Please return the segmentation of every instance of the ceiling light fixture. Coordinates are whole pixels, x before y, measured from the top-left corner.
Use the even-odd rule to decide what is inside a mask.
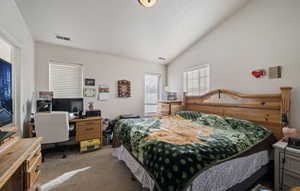
[[[159,0],[139,0],[139,3],[143,6],[149,8],[154,6],[158,1]]]

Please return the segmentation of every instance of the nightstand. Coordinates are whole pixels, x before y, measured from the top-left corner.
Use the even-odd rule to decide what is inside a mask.
[[[158,110],[158,114],[162,116],[170,115],[180,111],[182,110],[182,101],[174,100],[171,100],[167,101],[159,101]]]
[[[279,141],[273,145],[273,146],[275,150],[274,156],[275,164],[274,172],[275,170],[275,181],[274,179],[275,187],[275,191],[280,191],[281,189],[281,184],[283,189],[281,190],[287,191],[294,187],[300,186],[300,149],[296,149],[288,147],[286,147],[288,143],[281,141]],[[285,161],[284,163],[284,159],[285,157]]]

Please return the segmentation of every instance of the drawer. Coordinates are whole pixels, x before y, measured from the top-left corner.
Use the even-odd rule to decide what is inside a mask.
[[[77,141],[86,140],[98,138],[100,139],[101,138],[100,135],[100,130],[96,132],[83,133],[81,134],[77,133],[76,135],[76,139]]]
[[[41,148],[39,145],[33,152],[26,160],[26,170],[29,170],[34,164],[34,163],[41,154]]]
[[[162,103],[158,105],[158,113],[160,113],[162,115],[168,115],[169,113],[169,111],[170,107],[169,109],[169,104],[162,104]]]
[[[284,171],[284,177],[283,182],[284,180],[283,184],[287,187],[290,188],[298,186],[300,186],[300,174],[296,174],[292,172],[288,171]]]
[[[286,158],[284,166],[284,170],[285,169],[292,172],[300,174],[300,157],[298,156],[287,153],[286,154],[285,158]],[[284,154],[282,153],[280,153],[280,161],[282,161],[284,157]]]
[[[99,126],[100,128],[100,123],[101,125],[100,120],[92,120],[90,121],[86,121],[78,122],[77,125],[80,126]]]
[[[32,167],[26,171],[26,187],[27,189],[31,189],[37,181],[39,177],[40,173],[41,163],[42,163],[42,159],[41,152],[38,157],[34,160]]]
[[[182,110],[182,105],[178,104],[172,104],[171,107],[171,114],[176,114],[174,113],[178,112]]]
[[[100,132],[100,126],[90,125],[88,126],[78,126],[76,130],[78,131],[75,133],[79,134],[94,133]]]

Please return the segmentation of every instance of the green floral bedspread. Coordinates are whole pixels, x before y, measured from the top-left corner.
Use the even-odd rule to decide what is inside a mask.
[[[184,190],[198,174],[215,165],[230,159],[248,150],[271,135],[270,131],[254,123],[248,121],[197,112],[183,111],[176,114],[176,116],[163,118],[148,118],[120,120],[116,126],[117,135],[122,144],[144,167],[156,182],[158,188],[162,191],[177,191]]]

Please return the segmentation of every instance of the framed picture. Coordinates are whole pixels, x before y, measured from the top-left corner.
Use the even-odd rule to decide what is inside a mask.
[[[85,81],[85,86],[95,86],[95,79],[90,79],[86,78]]]
[[[96,89],[94,88],[84,88],[83,95],[84,93],[84,97],[95,97],[96,95]]]
[[[100,86],[99,84],[98,93],[98,100],[100,101],[104,101],[109,99],[110,93],[109,86],[105,84],[101,84]]]
[[[118,83],[118,97],[129,97],[131,96],[131,92],[130,81],[124,80],[119,80]]]

